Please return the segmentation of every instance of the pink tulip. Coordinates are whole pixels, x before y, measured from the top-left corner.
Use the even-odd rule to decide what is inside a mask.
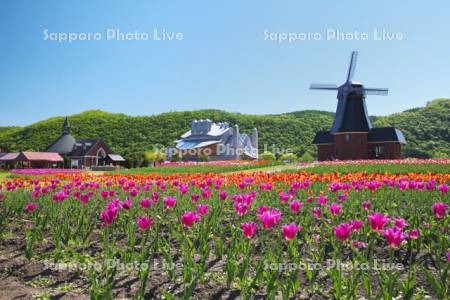
[[[143,198],[140,203],[142,208],[147,209],[148,209],[151,203],[150,199],[148,198]]]
[[[168,209],[173,208],[176,204],[176,198],[174,197],[165,197],[163,200],[165,204],[165,207]]]
[[[440,184],[442,185],[438,185],[440,186],[438,187],[440,191],[442,194],[446,194],[447,193],[449,188],[448,185],[444,184]]]
[[[352,231],[352,227],[350,224],[344,223],[343,224],[339,224],[338,226],[333,227],[333,231],[339,240],[343,241],[348,239],[349,238]]]
[[[81,203],[86,204],[88,203],[90,198],[89,195],[90,194],[81,194],[79,198],[79,199]]]
[[[276,226],[277,224],[281,219],[281,212],[277,209],[273,208],[273,209],[266,211],[261,214],[258,215],[259,220],[261,221],[265,229],[270,229]]]
[[[241,226],[244,236],[245,236],[248,238],[252,238],[256,232],[257,228],[257,224],[253,222],[248,222],[246,223],[242,223]]]
[[[338,215],[341,211],[342,207],[343,206],[335,203],[332,203],[329,207],[330,210],[333,215]]]
[[[363,209],[367,211],[368,210],[371,208],[371,203],[368,201],[364,201],[361,206],[362,206]]]
[[[239,216],[243,216],[247,214],[249,208],[248,205],[247,205],[243,203],[237,203],[233,205],[235,206],[234,207],[236,211],[236,212]]]
[[[158,202],[159,198],[159,194],[155,192],[153,192],[152,195],[152,202],[156,204]]]
[[[182,221],[183,226],[188,228],[192,227],[194,222],[202,220],[201,219],[201,218],[196,212],[186,211],[181,218],[181,223]]]
[[[207,199],[209,199],[210,198],[212,193],[211,192],[208,188],[205,188],[201,190],[201,194],[202,198]]]
[[[138,217],[137,219],[137,223],[140,230],[147,230],[153,223],[153,221],[151,217],[145,216],[143,217]]]
[[[26,208],[25,208],[28,213],[29,213],[33,212],[36,208],[36,206],[33,202],[29,202],[26,206]]]
[[[352,245],[353,247],[358,249],[362,249],[366,248],[367,244],[364,242],[356,241],[352,241]]]
[[[337,198],[339,202],[342,202],[348,199],[348,194],[344,193],[340,194],[339,194]]]
[[[53,194],[52,198],[54,202],[62,202],[66,197],[66,193],[65,195],[64,191],[58,191],[57,193]]]
[[[290,223],[292,224],[286,225],[287,224],[282,225],[282,235],[284,239],[289,241],[295,238],[296,234],[301,230],[301,227],[296,225],[295,223]]]
[[[433,204],[433,211],[435,215],[436,218],[440,219],[444,217],[446,213],[448,206],[446,203],[441,202],[437,202]]]
[[[390,247],[395,249],[399,248],[401,244],[405,239],[406,237],[402,231],[402,230],[396,227],[392,227],[394,228],[389,228],[383,232],[384,235]]]
[[[267,211],[268,211],[271,209],[267,206],[260,206],[257,208],[257,212],[259,216],[260,215]]]
[[[291,202],[290,205],[291,210],[296,214],[297,214],[300,209],[303,205],[303,203],[297,200],[295,200]]]
[[[225,191],[221,191],[219,194],[219,199],[221,200],[225,200],[227,197],[227,192]]]
[[[103,225],[106,226],[111,224],[115,219],[117,215],[118,211],[118,207],[114,206],[114,207],[107,208],[107,209],[101,212],[101,216],[103,220]]]
[[[399,228],[399,229],[403,229],[401,228],[406,227],[410,225],[402,218],[397,218],[395,221],[395,226]]]
[[[411,229],[410,231],[409,229],[408,237],[411,239],[418,239],[420,234],[420,230],[418,229]]]
[[[389,222],[389,218],[386,214],[384,217],[381,213],[372,213],[368,216],[372,229],[377,231],[382,230],[385,225]]]
[[[321,239],[321,237],[318,233],[317,235],[315,235],[314,239],[316,243],[320,243]]]
[[[354,220],[350,222],[350,224],[352,227],[353,231],[359,231],[360,229],[364,224],[364,222],[359,220]]]
[[[279,195],[280,201],[283,203],[287,202],[289,200],[290,196],[284,192],[280,192]]]
[[[191,198],[192,203],[197,203],[200,197],[201,196],[197,194],[193,194],[192,193]]]
[[[321,205],[325,205],[327,203],[328,199],[328,197],[327,196],[320,195],[317,199],[319,204]]]
[[[125,202],[121,202],[120,205],[123,209],[128,210],[131,208],[132,202],[131,204],[131,199],[128,197],[126,197],[126,201]]]
[[[448,250],[447,253],[447,262],[449,262],[450,264],[450,250]]]
[[[316,218],[320,218],[321,216],[321,211],[319,207],[314,207],[312,211],[314,217]]]
[[[196,208],[199,214],[203,216],[207,214],[208,212],[209,206],[205,204],[199,204],[201,205],[197,205]]]
[[[182,184],[179,186],[179,189],[180,193],[184,195],[184,194],[188,193],[189,190],[188,185]]]

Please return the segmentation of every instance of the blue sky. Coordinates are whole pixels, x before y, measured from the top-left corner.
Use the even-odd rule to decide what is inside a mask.
[[[0,2],[0,125],[26,125],[49,117],[74,114],[89,109],[98,109],[135,115],[148,115],[171,111],[213,108],[234,112],[261,114],[287,112],[308,109],[335,111],[337,97],[333,92],[310,91],[308,87],[311,82],[343,83],[346,76],[350,52],[358,49],[360,53],[355,78],[372,87],[389,87],[389,97],[370,96],[366,102],[371,115],[384,115],[423,105],[431,99],[450,96],[450,19],[448,15],[450,4],[449,0],[426,1],[394,1],[382,0],[375,3],[353,0],[335,1],[263,0],[235,1],[172,1],[168,0],[120,1],[44,1],[5,0]],[[322,40],[283,42],[265,40],[264,30],[271,33],[322,33]],[[101,33],[101,40],[62,42],[44,40],[45,29],[50,33]],[[148,32],[149,40],[131,41],[106,40],[106,29],[118,29],[122,32]],[[327,29],[335,31],[369,33],[369,40],[347,41],[326,40]],[[153,29],[183,33],[183,41],[153,41]],[[372,34],[375,29],[403,34],[403,38],[392,41],[375,41]]]

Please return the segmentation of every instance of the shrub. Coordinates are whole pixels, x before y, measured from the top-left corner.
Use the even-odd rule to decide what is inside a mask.
[[[281,154],[280,160],[284,162],[293,162],[297,161],[298,157],[293,153],[286,153],[282,155]]]
[[[163,162],[166,158],[166,154],[160,151],[147,151],[144,153],[145,159],[149,162]]]
[[[315,159],[309,152],[305,152],[299,159],[300,162],[311,162],[315,160]]]
[[[260,154],[259,158],[262,160],[270,161],[274,161],[276,158],[274,154],[268,151],[266,151],[261,154]]]
[[[203,154],[199,155],[199,160],[204,162],[209,161],[209,156],[205,155],[206,154]]]

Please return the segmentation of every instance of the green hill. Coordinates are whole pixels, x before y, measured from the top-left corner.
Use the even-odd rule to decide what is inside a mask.
[[[225,121],[231,124],[239,124],[242,131],[249,133],[253,127],[259,128],[260,150],[266,145],[270,148],[274,145],[279,148],[291,148],[299,154],[306,152],[315,153],[315,147],[311,143],[316,131],[330,128],[334,117],[334,113],[312,110],[288,113],[277,115],[253,115],[232,113],[216,110],[203,110],[180,112],[173,112],[150,116],[140,116],[134,117],[121,114],[113,114],[97,110],[93,110],[69,116],[72,128],[72,135],[77,138],[100,137],[116,152],[121,154],[130,161],[132,165],[140,164],[142,157],[142,153],[157,144],[162,145],[169,145],[183,133],[188,130],[193,119],[209,118],[214,121]],[[375,126],[395,126],[403,131],[409,143],[405,149],[405,154],[412,156],[430,157],[435,156],[450,156],[450,139],[449,135],[450,115],[450,99],[439,99],[428,103],[425,107],[414,109],[384,117],[372,117]],[[0,127],[0,145],[5,146],[13,151],[22,150],[29,150],[42,151],[58,137],[60,133],[64,117],[55,117],[24,127]]]

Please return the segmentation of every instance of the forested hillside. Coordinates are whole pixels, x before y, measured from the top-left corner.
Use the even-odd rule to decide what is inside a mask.
[[[156,144],[167,146],[188,130],[193,119],[208,118],[214,121],[227,122],[240,125],[241,131],[249,133],[253,127],[258,127],[260,151],[266,146],[271,148],[273,144],[279,148],[291,148],[299,154],[306,152],[315,153],[315,147],[311,143],[315,134],[319,130],[329,129],[334,117],[334,113],[318,111],[305,111],[295,112],[278,115],[252,115],[232,113],[216,110],[203,110],[183,112],[173,112],[150,116],[142,116],[134,117],[121,114],[113,114],[97,110],[92,110],[68,117],[72,127],[72,135],[77,138],[100,137],[116,152],[121,154],[133,164],[139,163],[142,159],[144,151],[150,149]],[[450,156],[450,139],[449,135],[450,115],[450,99],[439,99],[428,103],[426,107],[418,108],[384,117],[373,117],[374,126],[396,126],[404,132],[409,144],[406,148],[405,154],[415,156]],[[60,135],[64,117],[55,117],[22,128],[18,127],[0,127],[0,145],[8,147],[11,151],[24,150],[42,151]]]

